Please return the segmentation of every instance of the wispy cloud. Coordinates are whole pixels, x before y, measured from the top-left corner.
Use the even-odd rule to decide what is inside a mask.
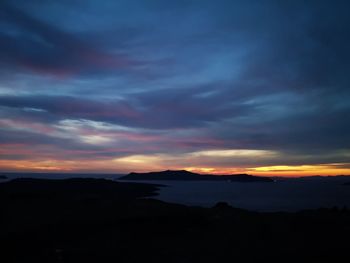
[[[350,146],[350,125],[348,120],[350,113],[349,66],[350,56],[350,19],[347,12],[349,5],[346,1],[234,1],[225,0],[181,1],[94,1],[5,1],[0,2],[0,150],[1,169],[64,169],[68,171],[88,170],[86,162],[93,171],[125,171],[170,168],[186,168],[194,171],[274,173],[287,171],[336,173],[347,172]]]

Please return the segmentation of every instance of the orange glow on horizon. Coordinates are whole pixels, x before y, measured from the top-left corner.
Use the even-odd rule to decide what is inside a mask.
[[[112,173],[128,173],[133,171],[138,172],[158,171],[170,169],[174,170],[181,169],[203,174],[215,174],[219,175],[245,173],[260,176],[279,176],[292,177],[305,176],[322,175],[326,176],[339,175],[350,175],[350,169],[346,168],[342,168],[340,164],[305,165],[293,166],[266,166],[249,168],[239,167],[231,168],[233,167],[175,167],[163,166],[157,163],[157,157],[153,156],[148,159],[137,157],[130,158],[126,157],[115,160],[74,160],[76,161],[63,160],[0,160],[0,170],[4,171],[21,172],[55,172],[72,173],[76,172]]]

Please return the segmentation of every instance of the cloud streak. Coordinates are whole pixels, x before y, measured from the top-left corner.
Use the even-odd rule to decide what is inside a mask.
[[[1,46],[2,67],[7,69],[10,67],[28,70],[37,74],[44,74],[52,75],[56,77],[71,77],[81,74],[95,74],[107,72],[115,72],[133,67],[138,63],[125,55],[111,53],[94,46],[74,35],[64,31],[53,25],[40,20],[28,14],[20,9],[5,3],[1,3],[1,20],[4,30],[0,33],[1,42]]]
[[[346,11],[350,7],[346,1],[265,1],[177,1],[173,3],[155,0],[149,1],[76,1],[20,1],[1,1],[0,8],[0,159],[1,170],[47,170],[120,172],[169,168],[185,168],[195,171],[226,172],[249,172],[263,174],[321,173],[326,174],[349,173],[350,124],[347,120],[350,115],[349,65],[350,57],[350,19]]]

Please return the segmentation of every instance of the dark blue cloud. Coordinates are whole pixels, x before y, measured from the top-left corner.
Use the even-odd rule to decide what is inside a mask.
[[[287,153],[289,163],[301,163],[303,158],[310,163],[345,162],[346,154],[326,155],[330,152],[348,152],[350,148],[350,88],[350,18],[347,11],[350,5],[347,1],[212,1],[208,0],[174,1],[93,1],[26,1],[0,1],[0,119],[2,123],[2,141],[36,143],[71,149],[89,148],[98,156],[116,156],[127,153],[127,146],[135,153],[137,140],[146,140],[148,148],[140,147],[138,153],[179,153],[217,148],[232,149],[266,149]],[[78,134],[60,134],[60,124],[67,121],[88,121],[123,127],[131,135],[119,134],[128,142],[117,146],[126,149],[118,151],[96,152],[107,146],[90,144],[93,140],[103,139],[90,136],[99,132],[109,140],[115,135],[89,127]],[[37,135],[46,128],[55,130],[47,137]],[[34,133],[23,128],[33,122]],[[305,155],[314,155],[318,158],[307,159]],[[270,162],[283,164],[283,159]],[[20,155],[11,155],[20,160]],[[11,135],[10,129],[17,131]]]
[[[12,67],[16,70],[27,70],[35,72],[39,74],[50,74],[56,76],[73,76],[81,74],[95,74],[109,72],[116,72],[130,68],[139,63],[135,61],[123,54],[111,53],[101,49],[88,41],[72,33],[64,31],[54,24],[50,24],[31,15],[20,9],[2,2],[0,11],[1,23],[0,39],[1,39],[0,54],[2,59],[1,64],[4,68]]]

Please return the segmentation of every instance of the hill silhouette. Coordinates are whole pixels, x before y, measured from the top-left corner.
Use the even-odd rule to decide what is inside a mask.
[[[11,196],[12,199],[20,199],[25,198],[28,200],[32,199],[45,198],[52,200],[55,199],[87,198],[92,200],[93,199],[107,198],[120,200],[131,199],[156,195],[157,185],[136,183],[121,183],[104,179],[82,178],[58,179],[45,179],[23,178],[18,178],[0,184],[0,198],[4,196]]]
[[[155,194],[157,186],[148,184],[114,182],[109,180],[83,179],[55,180],[25,179],[17,179],[12,181],[0,183],[0,202],[2,213],[0,219],[0,243],[2,250],[0,262],[15,262],[38,263],[57,262],[74,263],[78,262],[91,263],[99,262],[104,263],[116,262],[127,263],[150,262],[154,263],[167,262],[173,263],[182,262],[205,263],[220,262],[343,262],[348,255],[348,238],[350,234],[350,212],[346,209],[324,209],[305,211],[294,213],[258,213],[235,208],[222,201],[211,208],[193,207],[169,203],[147,198]]]
[[[189,171],[183,170],[168,170],[164,171],[156,172],[141,173],[137,173],[133,172],[123,177],[119,178],[119,180],[159,180],[188,181],[220,181],[241,182],[273,182],[273,179],[266,177],[262,177],[245,174],[220,175],[202,174],[194,173]]]

